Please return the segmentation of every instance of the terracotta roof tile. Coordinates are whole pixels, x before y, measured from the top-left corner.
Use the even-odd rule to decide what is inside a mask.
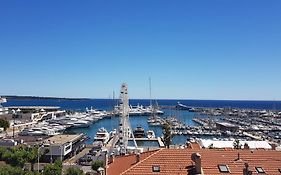
[[[207,175],[222,175],[228,173],[220,173],[218,168],[218,164],[223,164],[228,165],[231,175],[242,175],[243,173],[244,163],[248,163],[250,167],[253,171],[253,175],[257,175],[258,174],[255,169],[255,167],[262,167],[268,175],[281,175],[277,168],[281,168],[281,152],[277,151],[269,150],[228,150],[218,149],[220,150],[212,149],[198,149],[194,150],[190,149],[160,149],[162,150],[151,152],[141,154],[141,160],[139,163],[133,164],[135,160],[135,156],[126,156],[118,158],[117,157],[118,161],[116,161],[110,165],[108,171],[108,175],[115,175],[119,174],[130,175],[153,175],[157,174],[166,175],[182,175],[180,174],[188,175],[188,169],[193,167],[194,164],[191,159],[191,153],[197,152],[201,154],[202,158],[202,164],[203,172]],[[152,165],[156,165],[160,166],[160,172],[152,172]],[[113,171],[114,167],[118,167],[119,171]],[[238,156],[238,152],[240,155],[240,160],[236,160]]]
[[[108,165],[107,174],[112,175],[119,175],[127,170],[136,164],[136,156],[134,155],[125,155],[127,156],[122,156],[116,157],[114,158],[114,162]],[[144,160],[145,158],[160,150],[154,150],[152,151],[148,151],[140,154],[140,161]]]

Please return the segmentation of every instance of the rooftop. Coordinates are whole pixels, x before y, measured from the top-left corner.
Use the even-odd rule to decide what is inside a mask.
[[[113,175],[121,174],[124,175],[152,175],[156,174],[163,175],[171,175],[175,174],[180,175],[188,175],[194,167],[194,163],[191,159],[191,154],[195,152],[201,154],[202,158],[202,167],[204,174],[211,175],[220,175],[224,174],[241,175],[243,174],[243,168],[245,167],[245,163],[248,163],[250,168],[253,172],[253,175],[259,174],[256,169],[260,167],[268,174],[275,175],[280,174],[279,170],[278,170],[281,166],[281,152],[272,150],[238,150],[230,149],[232,150],[202,149],[198,150],[188,149],[161,149],[156,151],[141,154],[141,159],[137,164],[136,161],[135,155],[130,155],[116,158],[113,163],[109,164],[108,174]],[[227,167],[227,169],[230,173],[221,172],[219,168],[220,167],[222,168]],[[153,171],[156,168],[159,172]]]
[[[220,140],[202,139],[201,138],[198,142],[200,146],[200,147],[204,148],[208,148],[211,144],[213,148],[234,148],[234,144],[233,146],[234,140],[231,141],[231,140],[228,141]],[[249,149],[272,149],[272,146],[266,141],[246,141],[241,140],[239,143],[243,149],[244,147],[244,146],[246,143],[249,147]]]
[[[79,139],[84,135],[82,134],[76,134],[74,135],[57,135],[49,138],[44,141],[46,143],[52,142],[50,143],[60,145],[67,143],[68,142],[72,142]]]

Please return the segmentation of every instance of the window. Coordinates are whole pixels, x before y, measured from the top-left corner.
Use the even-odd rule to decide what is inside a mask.
[[[152,172],[160,172],[160,166],[157,165],[153,165],[152,168]]]
[[[223,173],[230,173],[229,168],[227,165],[218,165],[219,171]]]
[[[65,150],[65,151],[69,151],[67,150],[71,149],[71,145],[70,145],[66,147]]]
[[[265,173],[264,169],[261,167],[255,167],[256,171],[259,173]]]

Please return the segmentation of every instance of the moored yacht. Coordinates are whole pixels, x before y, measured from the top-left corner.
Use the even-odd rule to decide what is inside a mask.
[[[155,138],[155,134],[153,130],[148,130],[147,133],[147,137],[148,139]]]
[[[94,138],[94,142],[99,142],[99,141],[103,143],[104,144],[106,144],[109,140],[110,136],[106,129],[102,127],[102,128],[99,129],[96,134]]]
[[[0,98],[0,115],[3,114],[8,114],[8,108],[3,107],[2,104],[2,103],[6,103],[7,102],[6,98],[1,98],[1,95]]]
[[[31,128],[24,128],[19,134],[19,135],[24,136],[42,136],[46,134],[42,131],[42,129],[40,128],[35,128],[29,129]]]
[[[86,128],[90,126],[90,122],[85,120],[78,120],[74,122],[73,121],[72,128]]]
[[[145,137],[145,133],[143,128],[140,126],[139,126],[135,129],[134,129],[133,133],[135,138],[144,138]]]

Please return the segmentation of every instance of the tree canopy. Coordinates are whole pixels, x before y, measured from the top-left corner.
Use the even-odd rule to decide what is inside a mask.
[[[66,175],[83,175],[84,174],[83,171],[78,168],[74,167],[71,167],[66,170]]]
[[[8,128],[10,127],[10,125],[9,121],[4,119],[0,119],[0,127],[4,128],[5,132],[7,129]]]
[[[167,148],[169,148],[172,142],[172,139],[171,128],[170,124],[166,121],[162,127],[163,131],[163,136],[162,140]]]
[[[239,140],[237,138],[233,143],[234,150],[235,149],[241,149],[242,145],[241,145]]]
[[[48,164],[44,167],[43,174],[44,175],[61,175],[62,173],[62,162],[60,161],[55,161],[55,163],[53,164]]]
[[[18,167],[13,167],[9,165],[1,165],[0,168],[0,175],[40,175],[36,172],[28,171],[25,171]]]
[[[92,170],[97,171],[99,167],[104,167],[103,161],[99,160],[97,160],[93,162],[91,166]]]

